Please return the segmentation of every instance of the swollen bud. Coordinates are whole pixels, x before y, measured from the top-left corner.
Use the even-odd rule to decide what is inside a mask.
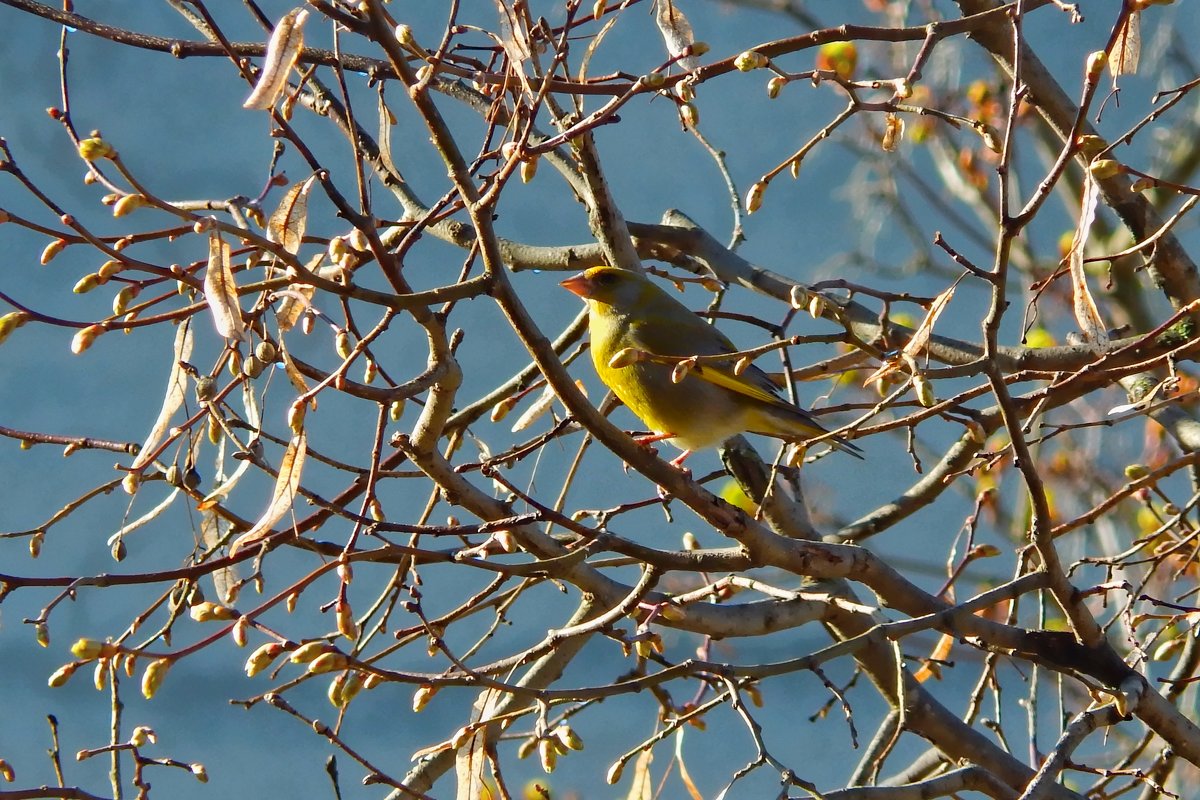
[[[608,363],[609,367],[615,369],[621,369],[642,360],[642,351],[635,348],[626,347],[621,349],[611,357]]]
[[[1096,81],[1108,63],[1108,54],[1104,51],[1095,51],[1089,55],[1086,64],[1086,75],[1089,81]]]
[[[48,686],[51,688],[59,688],[65,685],[70,679],[79,665],[73,662],[64,665],[53,673],[48,680]]]
[[[543,771],[549,774],[555,771],[558,753],[554,741],[548,738],[544,738],[538,741],[538,749],[539,761]]]
[[[699,118],[699,114],[698,110],[694,104],[690,102],[685,102],[680,107],[680,112],[681,118],[686,127],[695,129],[698,124]]]
[[[88,161],[94,161],[112,157],[117,153],[108,142],[101,138],[95,137],[80,140],[78,147],[78,152],[81,158]]]
[[[1113,159],[1097,159],[1090,164],[1088,169],[1092,177],[1098,180],[1102,180],[1113,177],[1121,173],[1123,169],[1120,163]]]
[[[312,661],[320,655],[327,653],[334,652],[336,648],[324,641],[313,641],[302,645],[293,651],[289,659],[292,663],[307,663]]]
[[[759,52],[754,50],[749,50],[741,53],[734,60],[734,65],[739,71],[748,72],[768,66],[769,60],[766,56]]]
[[[819,294],[814,294],[810,297],[808,309],[811,316],[815,319],[820,319],[824,313],[826,302],[824,297]]]
[[[147,744],[157,743],[157,736],[155,732],[152,728],[143,725],[135,727],[131,734],[130,743],[136,747],[143,747]]]
[[[66,239],[59,238],[50,242],[43,250],[40,257],[40,265],[46,265],[63,250],[68,243]]]
[[[335,609],[336,620],[339,633],[346,638],[352,640],[356,639],[359,635],[359,628],[357,623],[354,618],[350,603],[347,601],[339,599],[336,604]]]
[[[283,645],[277,642],[271,642],[261,646],[251,653],[245,664],[244,668],[248,677],[252,677],[266,669],[284,650]]]
[[[89,292],[102,283],[97,273],[88,273],[78,280],[73,288],[73,292],[77,294],[83,294]]]
[[[423,710],[438,691],[438,687],[428,684],[424,684],[419,687],[414,694],[412,702],[413,712],[418,713]]]
[[[552,735],[563,745],[570,750],[580,751],[584,749],[584,743],[577,733],[569,726],[564,724],[557,727],[552,731]]]
[[[890,113],[885,117],[885,126],[881,141],[881,147],[886,152],[895,152],[903,135],[904,127],[904,122],[898,115]]]
[[[23,311],[16,311],[0,316],[0,343],[3,343],[13,331],[23,326],[28,321],[29,317],[28,313]]]
[[[114,652],[114,648],[112,644],[98,641],[93,639],[81,638],[74,643],[70,649],[71,653],[81,660],[90,660],[103,656],[107,657]]]
[[[161,658],[152,662],[147,668],[142,678],[141,689],[144,697],[150,700],[161,686],[172,663],[170,659]]]
[[[312,675],[325,673],[346,668],[349,662],[347,657],[343,653],[334,651],[336,652],[326,652],[313,659],[308,665],[307,672]]]
[[[918,374],[913,377],[913,383],[914,391],[921,406],[927,408],[931,407],[936,404],[936,398],[931,384],[922,374]]]
[[[137,194],[130,194],[121,197],[113,206],[112,213],[114,218],[119,218],[129,213],[138,208],[145,206],[149,203],[144,196]]]
[[[229,608],[211,601],[206,601],[196,604],[190,607],[189,612],[192,619],[198,622],[204,622],[218,620],[230,620],[234,618],[235,612]]]
[[[98,336],[106,331],[101,325],[89,325],[76,333],[71,342],[71,352],[78,355],[87,350]]]
[[[796,310],[804,310],[808,305],[809,301],[809,297],[804,288],[798,285],[793,285],[790,290],[789,300],[792,308]]]
[[[761,206],[763,196],[767,187],[767,183],[761,179],[753,184],[747,194],[746,199],[746,207],[747,213],[754,214]]]

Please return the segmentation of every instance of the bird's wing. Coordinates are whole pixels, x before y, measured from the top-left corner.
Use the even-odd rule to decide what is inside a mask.
[[[734,344],[718,330],[690,312],[686,318],[672,319],[670,325],[646,324],[631,326],[628,335],[628,346],[656,355],[683,356],[702,356],[721,355],[736,352]],[[733,362],[697,363],[689,373],[716,386],[769,405],[794,411],[799,410],[779,394],[779,388],[763,370],[752,364],[739,375],[733,373]]]
[[[709,364],[696,364],[691,373],[712,384],[769,405],[794,411],[801,410],[781,396],[773,381],[761,370],[753,366],[749,367],[739,375],[734,374],[732,370],[723,365]]]

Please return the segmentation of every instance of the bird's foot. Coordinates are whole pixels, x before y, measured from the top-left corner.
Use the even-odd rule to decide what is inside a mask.
[[[670,461],[669,463],[690,477],[691,473],[690,469],[683,466],[683,462],[692,454],[693,450],[686,450],[678,456]]]

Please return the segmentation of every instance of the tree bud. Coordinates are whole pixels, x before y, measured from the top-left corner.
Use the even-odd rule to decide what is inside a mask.
[[[78,355],[87,350],[98,336],[106,331],[101,325],[90,325],[78,331],[72,339],[71,348],[72,353]]]
[[[47,681],[50,688],[59,688],[65,685],[70,679],[78,667],[77,663],[72,662],[64,665],[54,672]]]
[[[77,294],[82,294],[87,293],[98,286],[101,282],[99,276],[95,273],[88,273],[77,281],[73,288],[73,292]]]
[[[293,663],[306,663],[310,662],[322,654],[336,651],[333,645],[323,641],[314,641],[306,643],[295,649],[289,657],[289,661]]]
[[[246,662],[244,668],[248,677],[252,677],[266,669],[284,650],[283,645],[277,642],[271,642],[261,646],[251,653]]]
[[[754,50],[749,50],[741,53],[734,59],[734,65],[739,71],[748,72],[768,66],[769,60],[766,56],[759,52]]]
[[[1094,179],[1101,180],[1113,177],[1121,173],[1123,169],[1120,163],[1113,159],[1098,159],[1090,163],[1088,170]]]
[[[154,661],[147,667],[142,679],[141,688],[143,695],[146,699],[151,700],[161,686],[172,663],[170,659],[161,658]]]
[[[746,201],[746,207],[747,213],[754,214],[761,206],[763,196],[767,187],[767,182],[760,180],[753,184],[747,194]]]
[[[312,675],[330,672],[341,669],[345,669],[348,664],[348,660],[346,656],[340,652],[326,652],[319,655],[310,662],[307,669],[308,673]]]
[[[112,214],[115,219],[126,215],[136,209],[148,204],[147,200],[144,196],[136,194],[131,194],[123,196],[113,204]]]
[[[699,114],[698,110],[694,104],[690,102],[685,102],[680,107],[680,115],[686,127],[695,129],[697,127],[699,119]]]
[[[68,243],[66,239],[59,238],[50,242],[43,250],[40,257],[40,263],[44,265],[48,264],[54,258],[65,248]]]
[[[110,144],[102,138],[94,137],[81,140],[78,146],[78,152],[81,158],[88,161],[94,161],[113,157],[116,153]]]

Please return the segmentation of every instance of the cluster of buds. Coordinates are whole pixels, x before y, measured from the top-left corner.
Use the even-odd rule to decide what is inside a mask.
[[[336,676],[327,689],[327,697],[332,705],[336,708],[341,709],[345,708],[364,687],[363,673],[356,670],[346,670]]]
[[[527,758],[536,749],[541,767],[548,774],[553,772],[557,764],[557,760],[560,755],[566,755],[573,750],[580,751],[584,749],[584,744],[581,738],[570,726],[564,723],[557,726],[547,734],[528,738],[518,749],[517,754],[520,759]]]
[[[512,141],[504,143],[500,149],[500,155],[505,162],[519,162],[518,168],[523,183],[530,183],[536,174],[539,158],[537,154],[524,153],[519,143]]]
[[[234,610],[226,606],[210,601],[203,601],[190,606],[189,613],[192,619],[198,622],[219,621],[226,621],[234,619],[237,615]]]

